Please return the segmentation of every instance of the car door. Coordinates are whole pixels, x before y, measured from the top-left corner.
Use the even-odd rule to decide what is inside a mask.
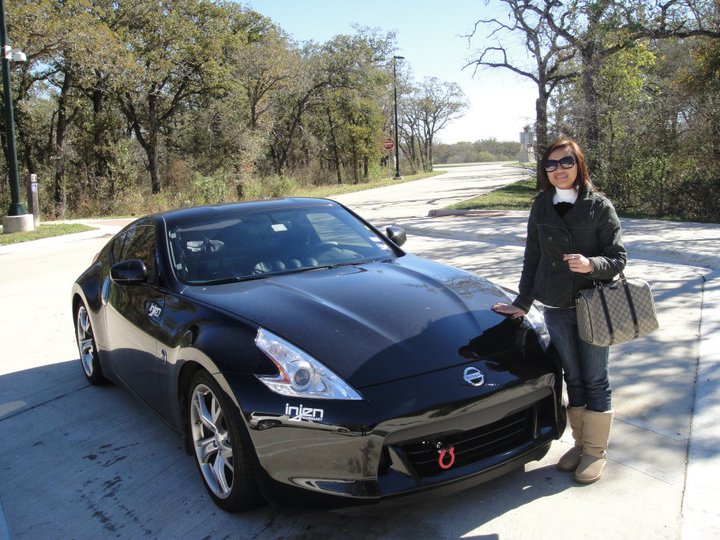
[[[166,295],[158,280],[158,259],[156,226],[151,222],[129,229],[123,239],[122,247],[114,258],[114,263],[135,259],[143,261],[147,271],[147,281],[135,284],[123,284],[110,280],[106,316],[113,368],[122,381],[152,406],[157,409],[167,396],[166,388],[168,384],[164,359],[158,353],[158,340],[160,336],[159,322],[164,308]]]

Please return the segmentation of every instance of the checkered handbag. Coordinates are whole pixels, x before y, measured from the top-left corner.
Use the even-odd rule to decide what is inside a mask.
[[[647,282],[640,279],[627,279],[621,271],[618,280],[607,283],[595,282],[595,288],[581,290],[576,299],[576,305],[579,336],[583,341],[599,346],[606,346],[626,342],[651,333],[659,327],[652,292]]]

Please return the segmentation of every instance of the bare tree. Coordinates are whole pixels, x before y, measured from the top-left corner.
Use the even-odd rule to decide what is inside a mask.
[[[417,142],[423,170],[432,171],[433,163],[432,149],[435,135],[453,120],[459,118],[469,105],[462,90],[456,83],[440,81],[436,76],[424,80],[409,98],[404,107],[403,122],[406,126],[405,131],[413,136],[413,142]]]
[[[529,0],[501,0],[509,9],[507,23],[496,18],[479,20],[475,24],[472,32],[467,36],[468,40],[475,37],[481,27],[489,26],[491,31],[488,37],[496,43],[476,52],[477,56],[464,67],[475,66],[475,75],[481,67],[506,69],[518,75],[532,80],[537,87],[536,112],[536,133],[537,147],[542,150],[548,146],[548,103],[553,90],[561,83],[578,75],[575,62],[576,50],[548,21],[552,19],[552,10],[559,4],[553,0],[543,0],[537,7]],[[534,64],[530,66],[513,56],[506,43],[516,34],[522,35],[526,52],[530,55]]]
[[[595,87],[597,72],[606,58],[644,39],[680,39],[699,36],[719,38],[717,2],[712,0],[573,0],[565,3],[555,0],[500,0],[509,7],[508,22],[503,22],[496,18],[477,21],[468,39],[476,35],[480,26],[491,26],[490,38],[498,42],[477,52],[477,57],[465,66],[503,68],[534,81],[539,89],[536,105],[536,124],[538,148],[542,151],[547,145],[547,104],[552,93],[561,81],[579,78],[584,98],[582,131],[588,147],[594,147],[599,138],[597,112],[598,93]],[[533,67],[525,67],[517,58],[510,58],[504,41],[514,35],[522,35],[527,50],[536,63]]]

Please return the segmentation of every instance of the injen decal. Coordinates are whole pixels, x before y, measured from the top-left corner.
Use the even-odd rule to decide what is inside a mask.
[[[289,421],[299,422],[304,420],[311,421],[322,421],[324,416],[324,410],[315,408],[307,407],[302,405],[292,406],[286,403],[285,408],[285,414],[289,416]]]

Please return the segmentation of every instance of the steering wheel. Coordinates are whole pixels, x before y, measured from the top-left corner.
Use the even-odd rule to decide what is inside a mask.
[[[305,257],[317,258],[322,254],[332,250],[341,250],[337,241],[323,241],[316,244],[309,248],[305,255]]]
[[[215,253],[221,250],[224,246],[224,242],[219,240],[211,239],[205,237],[203,240],[202,250],[206,253]]]

